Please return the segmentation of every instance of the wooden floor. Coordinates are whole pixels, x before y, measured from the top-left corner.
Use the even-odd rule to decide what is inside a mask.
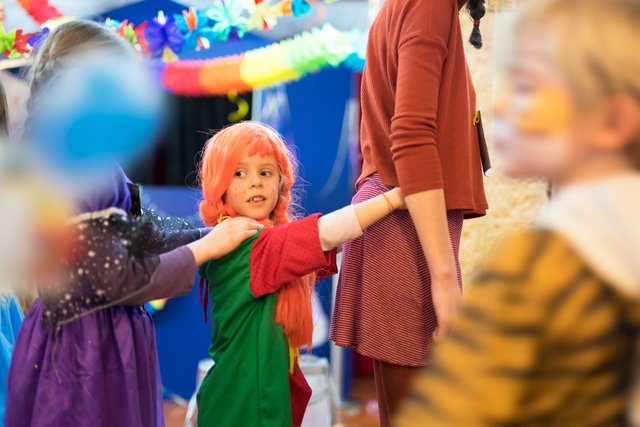
[[[352,406],[341,409],[338,415],[338,422],[334,427],[379,427],[377,407],[377,403],[375,399],[375,389],[374,382],[372,377],[360,377],[355,379],[353,387],[353,397],[354,401]]]
[[[361,377],[354,380],[353,393],[354,402],[340,409],[337,422],[333,427],[379,427],[377,415],[377,404],[375,400],[375,391],[373,379],[368,377]],[[184,427],[184,422],[187,409],[186,404],[180,404],[166,401],[164,406],[165,414],[166,427]]]

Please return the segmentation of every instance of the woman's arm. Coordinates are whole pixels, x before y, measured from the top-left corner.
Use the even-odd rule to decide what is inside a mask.
[[[425,18],[429,24],[417,19],[407,20],[399,37],[398,54],[398,72],[396,83],[394,116],[391,125],[391,152],[400,187],[416,229],[432,277],[432,298],[439,325],[434,335],[437,340],[444,336],[451,320],[458,313],[461,300],[446,214],[443,167],[440,161],[438,144],[447,143],[438,139],[439,98],[442,88],[442,71],[448,56],[447,42],[451,36],[451,8],[455,8],[454,2],[433,4],[433,2],[407,2],[408,12]]]
[[[415,226],[430,271],[432,299],[438,322],[438,326],[434,334],[436,341],[440,340],[446,335],[452,320],[458,315],[462,302],[462,296],[458,285],[457,273],[447,218],[444,191],[439,189],[413,193],[405,198],[406,204]]]

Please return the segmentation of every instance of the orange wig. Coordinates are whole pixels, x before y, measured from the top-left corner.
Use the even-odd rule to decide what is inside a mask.
[[[270,217],[264,219],[269,227],[290,223],[294,217],[293,210],[295,203],[292,193],[297,171],[297,162],[293,154],[287,147],[281,136],[272,128],[256,122],[248,121],[232,125],[220,131],[206,143],[200,169],[200,180],[204,199],[200,202],[200,213],[204,223],[209,226],[214,226],[222,216],[236,216],[235,212],[225,201],[225,194],[233,179],[236,168],[247,146],[249,155],[274,156],[278,164],[281,181],[279,199]],[[276,311],[276,322],[282,326],[291,346],[295,348],[311,344],[313,328],[311,300],[315,278],[311,275],[298,279],[287,284],[279,290]]]

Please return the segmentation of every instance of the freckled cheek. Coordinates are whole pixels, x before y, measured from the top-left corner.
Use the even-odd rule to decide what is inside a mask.
[[[242,202],[244,199],[245,191],[243,187],[241,186],[231,186],[227,191],[226,195],[227,201]]]
[[[279,182],[275,181],[271,183],[269,183],[268,188],[269,195],[273,198],[278,198],[279,194],[279,186],[280,188]]]

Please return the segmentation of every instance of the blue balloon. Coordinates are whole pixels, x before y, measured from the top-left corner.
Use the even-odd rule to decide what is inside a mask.
[[[29,125],[30,132],[28,136],[36,152],[47,167],[66,180],[93,181],[111,173],[114,163],[128,163],[146,151],[153,142],[158,131],[162,109],[161,94],[153,82],[153,77],[146,73],[141,64],[133,61],[117,64],[105,57],[86,60],[74,64],[58,74],[37,96]]]

